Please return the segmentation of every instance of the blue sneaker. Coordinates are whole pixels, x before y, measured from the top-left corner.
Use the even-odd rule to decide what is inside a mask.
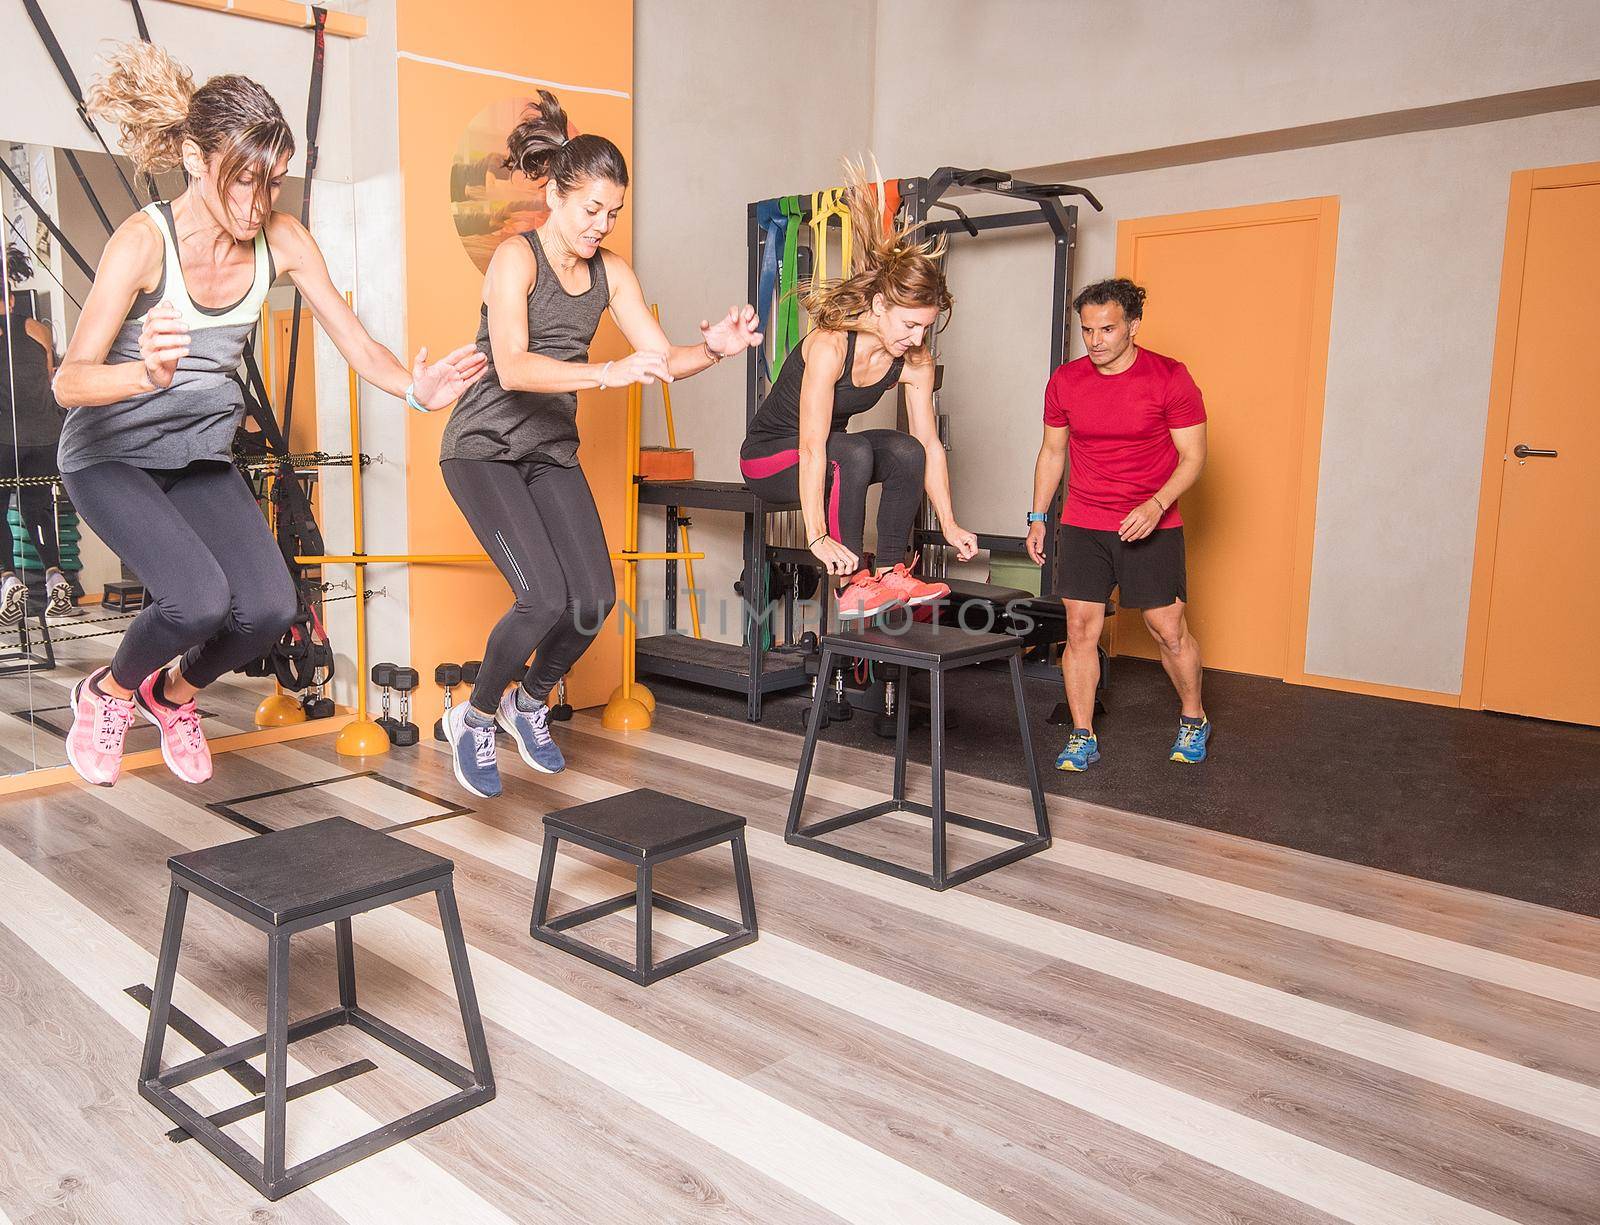
[[[1073,730],[1065,747],[1056,760],[1055,766],[1058,770],[1072,772],[1081,772],[1100,759],[1097,737],[1090,730],[1079,728]]]
[[[1197,764],[1205,760],[1207,753],[1207,745],[1213,728],[1208,719],[1198,724],[1181,721],[1177,738],[1169,755],[1169,760],[1185,764]]]
[[[515,741],[521,757],[530,767],[545,773],[561,772],[565,768],[564,756],[551,737],[548,726],[549,711],[547,704],[541,703],[532,711],[523,711],[516,704],[517,689],[513,689],[504,696],[497,711],[496,721]]]
[[[493,798],[501,793],[502,787],[497,764],[495,725],[477,726],[466,724],[467,703],[453,706],[445,722],[446,737],[451,746],[453,770],[460,785],[471,793],[482,798]]]

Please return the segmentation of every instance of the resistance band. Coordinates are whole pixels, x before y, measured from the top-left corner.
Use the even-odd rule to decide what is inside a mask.
[[[760,330],[764,337],[771,335],[769,325],[774,307],[774,296],[788,219],[776,198],[759,202],[756,211],[756,222],[761,250],[761,260],[758,273],[757,305]],[[762,344],[761,358],[770,380],[774,375],[768,345]]]
[[[773,379],[777,378],[787,357],[800,340],[798,292],[798,237],[803,218],[798,196],[785,196],[778,202],[787,221],[783,241],[783,254],[779,269],[777,294],[776,321],[771,369]]]
[[[814,285],[828,282],[828,237],[830,221],[837,219],[841,225],[841,254],[839,280],[848,279],[852,269],[852,237],[850,211],[845,201],[845,189],[833,188],[812,193],[812,213],[811,220],[813,259],[812,278]]]

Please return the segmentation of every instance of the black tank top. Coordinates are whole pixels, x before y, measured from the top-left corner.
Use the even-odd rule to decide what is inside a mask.
[[[801,386],[804,372],[804,350],[802,345],[791,352],[748,427],[746,439],[741,450],[742,457],[760,453],[774,443],[793,440],[799,432]],[[830,432],[842,432],[850,418],[872,409],[887,391],[898,383],[904,358],[894,359],[884,376],[869,387],[858,387],[853,382],[853,366],[858,332],[847,331],[847,343],[842,372],[834,385],[833,408]]]
[[[27,330],[25,316],[16,314],[0,320],[0,442],[25,446],[53,445],[61,434],[62,420],[49,387],[46,350]]]

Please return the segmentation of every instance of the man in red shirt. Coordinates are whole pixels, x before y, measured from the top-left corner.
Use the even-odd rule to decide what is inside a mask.
[[[1070,473],[1059,538],[1058,591],[1065,603],[1068,645],[1061,662],[1074,729],[1056,764],[1059,770],[1082,771],[1101,758],[1093,720],[1098,668],[1097,648],[1111,591],[1117,587],[1120,607],[1141,609],[1181,703],[1180,728],[1169,759],[1193,765],[1204,760],[1211,729],[1201,701],[1201,650],[1187,627],[1184,541],[1177,500],[1199,477],[1205,461],[1205,412],[1201,394],[1183,363],[1135,345],[1146,291],[1124,277],[1091,284],[1074,299],[1087,355],[1059,367],[1050,378],[1045,395],[1043,440],[1037,461],[1027,543],[1031,557],[1041,564],[1049,508],[1070,454]]]

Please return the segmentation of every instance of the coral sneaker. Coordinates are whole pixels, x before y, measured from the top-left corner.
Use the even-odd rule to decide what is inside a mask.
[[[120,775],[125,735],[135,716],[135,702],[114,697],[97,689],[95,683],[109,676],[109,668],[103,668],[73,686],[70,697],[74,716],[66,741],[67,758],[76,772],[86,781],[96,785],[112,786]]]
[[[203,783],[211,778],[213,770],[211,752],[201,726],[201,721],[194,700],[175,706],[157,692],[164,673],[163,669],[149,676],[136,690],[135,701],[140,711],[159,730],[163,758],[173,774],[183,781],[193,784]]]
[[[877,577],[877,581],[882,589],[889,592],[899,602],[912,607],[948,597],[951,589],[942,582],[925,582],[916,578],[903,562]]]
[[[837,614],[840,620],[860,619],[875,616],[887,610],[898,602],[898,597],[886,589],[866,570],[862,570],[853,575],[837,595]]]

